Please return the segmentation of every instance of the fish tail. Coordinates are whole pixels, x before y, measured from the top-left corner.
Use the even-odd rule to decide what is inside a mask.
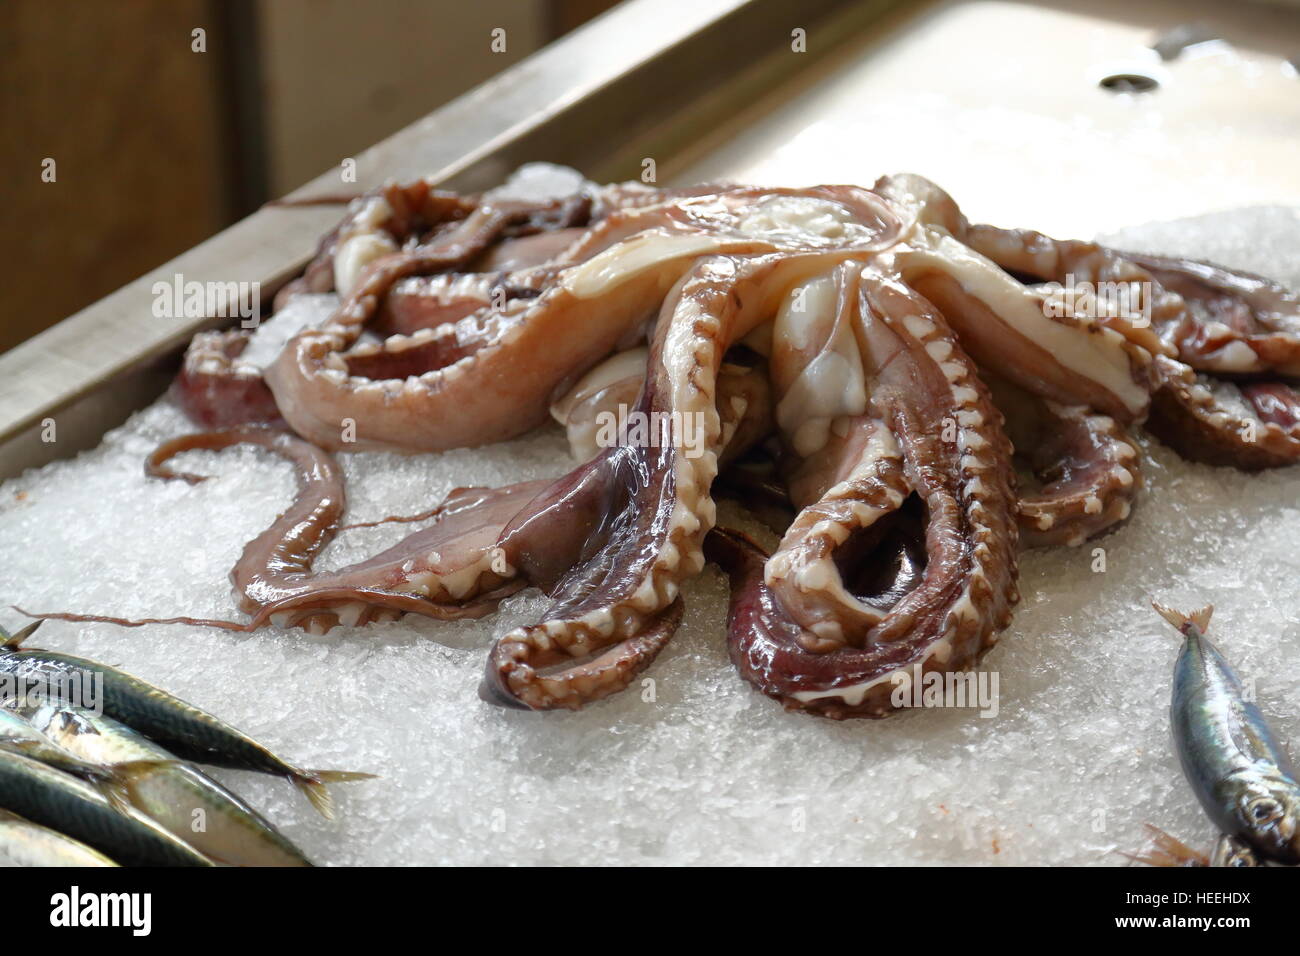
[[[1150,823],[1143,824],[1152,843],[1147,852],[1136,854],[1118,850],[1114,852],[1134,862],[1156,867],[1168,868],[1191,867],[1208,867],[1211,863],[1206,856],[1194,850],[1176,838]]]
[[[1200,633],[1204,634],[1208,628],[1214,609],[1213,604],[1208,604],[1197,610],[1187,613],[1181,612],[1163,605],[1155,601],[1151,601],[1153,608],[1170,624],[1182,634],[1186,634],[1190,626],[1195,626]]]
[[[306,797],[315,809],[324,817],[330,820],[334,819],[334,810],[333,799],[325,784],[374,779],[377,775],[361,772],[326,770],[295,771],[291,776],[292,782]]]
[[[0,647],[13,650],[19,649],[24,641],[32,635],[39,627],[43,622],[43,620],[37,620],[11,635],[2,629],[0,629],[0,634],[5,638],[0,643]]]

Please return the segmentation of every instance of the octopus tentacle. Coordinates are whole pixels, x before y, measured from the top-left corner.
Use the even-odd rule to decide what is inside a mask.
[[[808,635],[805,608],[790,609],[768,583],[760,550],[734,533],[711,537],[709,555],[727,567],[734,579],[728,638],[733,660],[747,680],[788,707],[835,718],[886,715],[893,706],[890,699],[898,679],[907,679],[909,668],[956,670],[974,663],[1009,620],[1011,605],[1017,600],[1015,502],[1010,483],[1010,445],[999,429],[999,414],[940,315],[897,280],[875,275],[863,279],[859,331],[864,357],[873,376],[872,408],[896,443],[865,443],[854,471],[899,452],[914,512],[924,512],[926,561],[919,573],[913,560],[898,560],[907,545],[896,541],[852,556],[861,567],[894,566],[895,578],[880,594],[893,602],[875,625],[842,641],[820,634]],[[956,423],[955,441],[942,441],[943,421]],[[876,522],[854,516],[839,527],[869,527]],[[781,550],[798,546],[800,537],[788,535]],[[814,578],[808,591],[828,590]],[[854,540],[846,533],[841,546]]]
[[[970,226],[965,238],[971,246],[1009,270],[1033,280],[1059,283],[1125,283],[1135,292],[1126,311],[1143,313],[1130,335],[1141,334],[1148,326],[1165,347],[1159,350],[1142,340],[1150,352],[1170,355],[1197,370],[1219,374],[1244,375],[1266,372],[1300,376],[1300,297],[1266,278],[1194,260],[1118,251],[1090,242],[1054,239],[1030,230],[1012,230],[983,225]],[[1115,319],[1114,326],[1122,330],[1126,316],[1109,315],[1103,310],[1102,319]]]
[[[1248,470],[1286,466],[1300,461],[1300,396],[1289,386],[1281,382],[1242,384],[1217,381],[1165,356],[1158,358],[1153,369],[1158,383],[1146,429],[1187,459]]]
[[[1187,311],[1161,330],[1162,337],[1174,347],[1180,360],[1199,370],[1230,374],[1273,372],[1288,376],[1300,376],[1300,296],[1265,278],[1199,261],[1118,251],[1117,256],[1147,270],[1163,288],[1182,298]]]
[[[382,290],[393,274],[441,270],[463,265],[490,245],[512,223],[537,214],[537,207],[522,204],[480,205],[462,220],[467,207],[459,197],[422,190],[425,206],[422,222],[445,220],[456,224],[433,240],[401,254],[390,230],[409,231],[412,227],[414,199],[398,202],[394,197],[406,194],[394,186],[383,195],[373,195],[357,203],[357,210],[327,239],[326,246],[291,293],[353,288],[375,258],[388,257],[395,260],[374,275],[371,282],[357,292],[367,307],[383,300]],[[211,429],[250,422],[273,422],[280,417],[277,401],[259,366],[241,359],[253,335],[250,329],[200,334],[190,344],[174,387],[179,404],[191,419]],[[336,331],[358,322],[357,313],[344,309],[332,318]],[[399,312],[394,322],[412,321]],[[322,270],[329,264],[329,276]]]
[[[773,322],[770,364],[778,399],[777,421],[787,449],[788,492],[799,510],[766,568],[765,583],[804,630],[799,641],[810,650],[823,652],[857,639],[882,620],[888,608],[850,593],[840,574],[841,546],[853,537],[856,547],[888,534],[892,517],[910,494],[896,442],[882,423],[868,413],[869,385],[855,328],[859,312],[861,263],[844,263],[792,289]]]
[[[896,519],[912,491],[906,479],[901,452],[883,424],[866,416],[844,424],[848,435],[834,457],[849,473],[799,512],[764,568],[764,583],[791,618],[803,629],[797,640],[807,650],[820,654],[860,641],[871,628],[879,626],[901,593],[915,584],[914,573],[925,560],[910,547],[899,547],[882,569],[891,583],[883,590],[863,597],[850,592],[840,567],[849,549],[858,553],[872,553],[887,537],[892,543],[898,530]]]
[[[1060,291],[1091,287],[1096,298],[1091,298],[1095,321],[1121,334],[1152,355],[1175,355],[1174,346],[1161,331],[1186,313],[1185,303],[1154,280],[1149,270],[1107,248],[1091,242],[1057,240],[1031,230],[1011,230],[975,223],[961,236],[964,243],[1006,271],[1032,293],[1049,302]],[[1127,292],[1123,301],[1097,294],[1107,282]]]
[[[669,295],[657,324],[651,366],[656,372],[647,381],[636,411],[674,423],[669,440],[611,448],[547,496],[538,499],[500,542],[517,566],[557,597],[541,623],[516,629],[499,640],[490,653],[481,697],[496,702],[509,697],[534,710],[573,706],[581,692],[538,683],[537,663],[559,651],[581,658],[627,639],[676,599],[680,580],[703,568],[702,540],[716,518],[709,488],[716,474],[723,430],[716,405],[716,380],[727,348],[774,312],[790,283],[829,266],[826,255],[808,254],[741,258],[715,256],[700,258]],[[563,521],[599,529],[590,539],[576,541],[585,551],[554,547],[556,502]],[[683,441],[683,429],[695,429],[702,439],[692,455]],[[549,567],[537,561],[542,550]]]
[[[629,635],[611,646],[603,647],[575,660],[574,648],[555,644],[540,645],[529,657],[526,665],[516,670],[513,683],[508,690],[501,682],[486,680],[480,685],[479,694],[486,702],[513,709],[536,709],[535,701],[545,702],[545,709],[579,709],[587,704],[623,690],[650,665],[667,644],[680,624],[685,607],[679,596],[664,610],[640,623]]]
[[[1122,315],[1092,314],[1068,302],[1058,301],[1046,286],[1025,285],[1026,259],[1034,258],[1056,270],[1097,268],[1091,253],[1052,247],[1044,253],[1039,240],[1021,237],[1033,250],[1033,256],[1014,243],[1018,259],[1001,242],[989,243],[985,227],[969,226],[946,193],[917,176],[887,178],[877,187],[912,210],[915,225],[892,263],[907,282],[937,305],[959,336],[963,346],[980,364],[980,375],[994,385],[994,400],[1009,421],[1015,448],[1037,478],[1022,494],[1020,521],[1025,545],[1076,543],[1105,531],[1127,517],[1139,484],[1135,447],[1123,432],[1124,424],[1142,420],[1148,410],[1152,356],[1166,349],[1151,328],[1130,322]],[[1109,264],[1107,279],[1132,279],[1133,266]]]
[[[1062,406],[1032,395],[996,375],[981,370],[981,378],[990,388],[995,404],[1002,413],[1018,462],[1032,475],[1019,488],[1019,526],[1022,547],[1075,546],[1110,529],[1128,518],[1142,482],[1137,445],[1118,422],[1082,406]]]
[[[196,335],[187,350],[172,390],[180,407],[195,422],[207,428],[222,428],[252,422],[273,422],[279,419],[279,413],[273,396],[263,380],[261,369],[240,359],[251,339],[251,331],[240,329],[221,332],[205,332]]]
[[[1031,278],[1055,281],[1124,282],[1139,290],[1148,307],[1150,329],[1130,317],[1112,316],[1104,321],[1132,337],[1158,335],[1160,345],[1150,369],[1154,391],[1147,429],[1189,459],[1249,469],[1282,466],[1300,460],[1300,398],[1283,378],[1300,373],[1300,298],[1265,278],[1190,260],[1118,252],[1093,243],[1055,240],[1032,231],[972,226],[967,241],[1003,266]]]
[[[338,225],[321,239],[316,253],[305,269],[303,275],[287,284],[275,295],[274,308],[277,312],[294,296],[301,293],[323,293],[337,291],[336,277],[340,270],[335,264],[342,252],[344,257],[359,254],[364,248],[374,252],[394,251],[416,223],[414,212],[422,212],[418,225],[431,229],[464,219],[478,206],[478,197],[436,190],[428,180],[419,180],[404,186],[392,183],[350,200],[346,215]],[[353,239],[358,239],[351,254],[345,248]]]
[[[1127,520],[1135,498],[1142,485],[1136,444],[1119,424],[1107,416],[1093,414],[1083,407],[1064,407],[1045,402],[1045,416],[1051,431],[1035,449],[1034,457],[1046,464],[1035,470],[1041,486],[1035,491],[1021,490],[1019,503],[1020,535],[1022,547],[1077,546]]]
[[[268,529],[248,544],[232,575],[241,609],[252,613],[281,596],[283,578],[308,573],[315,558],[331,540],[339,520],[346,507],[345,484],[341,470],[330,454],[285,432],[264,427],[244,426],[225,430],[183,436],[160,445],[146,460],[146,474],[165,479],[180,479],[194,484],[206,480],[204,476],[173,471],[166,463],[176,455],[193,450],[217,451],[241,444],[255,444],[291,462],[300,487],[293,503]]]
[[[581,659],[633,637],[678,597],[678,581],[702,569],[701,541],[715,520],[708,490],[715,473],[721,428],[714,397],[716,369],[733,335],[737,304],[730,294],[744,265],[730,258],[703,259],[681,280],[666,301],[656,338],[657,374],[646,382],[636,410],[645,415],[678,412],[678,427],[656,441],[607,449],[584,471],[583,500],[565,490],[561,502],[582,501],[589,515],[587,526],[600,528],[594,552],[557,557],[553,544],[544,545],[551,567],[539,566],[533,539],[545,534],[557,512],[550,504],[503,534],[502,545],[510,553],[523,552],[516,563],[536,569],[528,576],[558,596],[542,623],[515,629],[493,646],[480,695],[493,702],[512,700],[533,710],[577,706],[594,688],[553,679],[543,682],[539,670],[561,653]],[[703,441],[698,455],[690,459],[679,446],[683,427],[700,428]],[[584,539],[584,552],[593,552]]]
[[[537,425],[551,397],[616,348],[650,316],[687,265],[703,254],[763,254],[787,247],[884,243],[896,225],[890,209],[867,191],[840,187],[809,190],[737,190],[622,211],[604,219],[547,269],[559,269],[557,279],[540,297],[479,311],[456,322],[384,342],[379,359],[396,361],[404,378],[377,379],[353,374],[348,358],[338,353],[356,341],[360,325],[374,313],[379,294],[404,275],[429,269],[394,256],[375,262],[339,312],[347,321],[300,335],[268,371],[267,379],[286,420],[301,435],[328,448],[434,450],[505,440]],[[811,227],[787,221],[812,205],[821,217]],[[355,442],[344,441],[342,421],[355,421]]]
[[[537,298],[553,276],[545,270],[535,268],[531,271],[511,272],[457,272],[428,276],[414,276],[398,281],[383,300],[373,324],[374,332],[387,335],[411,336],[423,329],[435,329],[455,322],[498,303],[503,306],[516,300]]]
[[[1086,405],[1125,423],[1141,420],[1150,403],[1147,373],[1151,358],[1147,349],[1114,329],[1088,318],[1068,313],[1054,314],[1044,307],[1043,300],[991,262],[948,235],[930,227],[891,252],[892,267],[911,287],[931,301],[954,329],[964,348],[978,363],[1039,396],[1066,405]]]
[[[217,450],[241,443],[257,444],[293,463],[300,487],[294,501],[263,533],[249,542],[231,574],[239,609],[254,616],[250,628],[267,622],[324,631],[338,623],[356,625],[380,618],[385,610],[421,614],[441,619],[481,615],[492,609],[500,598],[523,586],[494,545],[503,527],[525,504],[551,484],[543,479],[495,489],[456,488],[433,514],[435,523],[408,536],[396,545],[364,561],[331,572],[313,572],[313,562],[336,533],[345,505],[344,480],[330,454],[286,433],[264,428],[246,427],[188,436],[166,443],[151,455],[146,468],[154,476],[200,482],[200,476],[172,472],[165,463],[179,452],[197,449]]]

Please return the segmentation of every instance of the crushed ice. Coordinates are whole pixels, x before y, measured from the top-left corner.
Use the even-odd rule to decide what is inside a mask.
[[[1168,738],[1169,681],[1178,637],[1147,607],[1149,595],[1176,606],[1217,605],[1212,634],[1249,681],[1283,739],[1300,749],[1300,513],[1296,470],[1250,475],[1186,463],[1148,441],[1147,487],[1128,527],[1080,548],[1024,556],[1023,605],[984,666],[1001,674],[998,717],[982,720],[974,710],[933,710],[841,724],[785,713],[738,678],[723,643],[726,585],[713,568],[686,585],[686,622],[641,685],[577,714],[508,713],[478,701],[475,691],[491,639],[543,606],[535,592],[509,599],[498,616],[475,622],[408,621],[311,637],[294,630],[241,635],[181,626],[141,628],[47,622],[39,643],[118,664],[226,718],[304,766],[377,771],[379,781],[336,787],[340,820],[327,824],[285,783],[250,774],[219,773],[317,859],[332,864],[487,863],[1011,863],[1115,864],[1144,843],[1143,822],[1151,822],[1203,849],[1213,836],[1179,772]],[[190,428],[165,400],[135,415],[97,449],[0,484],[0,541],[7,567],[5,600],[33,608],[136,616],[180,614],[233,617],[227,574],[242,548],[291,498],[290,468],[253,449],[193,454],[184,467],[218,476],[197,486],[145,480],[140,461],[159,441]],[[344,455],[352,521],[423,510],[457,484],[490,484],[560,474],[569,467],[563,435],[553,428],[491,449],[411,457],[377,454]],[[1110,239],[1122,247],[1201,255],[1300,285],[1300,215],[1264,207],[1133,229]],[[412,530],[397,526],[345,532],[324,557],[322,567],[358,560]]]

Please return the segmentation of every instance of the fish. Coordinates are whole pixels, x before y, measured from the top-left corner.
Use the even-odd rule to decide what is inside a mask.
[[[1145,824],[1152,845],[1145,853],[1135,854],[1119,851],[1121,855],[1133,861],[1156,867],[1172,868],[1195,867],[1229,867],[1236,868],[1264,866],[1252,848],[1239,838],[1225,834],[1220,835],[1210,855],[1201,853],[1154,825]]]
[[[0,705],[0,746],[17,751],[56,768],[91,781],[107,780],[112,776],[108,768],[82,760],[61,747],[21,716],[15,708],[7,702]]]
[[[118,774],[127,769],[103,765],[84,760],[59,745],[17,713],[18,701],[0,701],[0,748],[28,756],[56,769],[79,777],[97,787],[113,805],[120,807],[128,803]]]
[[[1287,865],[1300,865],[1300,785],[1294,765],[1255,704],[1246,698],[1238,675],[1205,635],[1213,612],[1212,604],[1191,613],[1182,613],[1153,602],[1156,611],[1185,637],[1174,670],[1170,713],[1172,734],[1182,769],[1203,809],[1224,836],[1240,842],[1261,860]],[[1232,859],[1231,845],[1223,853]]]
[[[102,683],[99,690],[103,712],[161,745],[181,760],[226,768],[249,770],[287,778],[325,819],[333,819],[333,801],[326,784],[374,779],[374,774],[349,771],[299,769],[227,723],[154,685],[118,669],[72,655],[21,646],[37,629],[33,624],[0,642],[0,672],[38,688],[51,688],[51,696],[58,696],[57,687],[71,684]]]
[[[211,866],[216,865],[191,846],[136,810],[115,808],[98,790],[81,780],[23,755],[0,749],[0,807],[18,815],[35,824],[60,832],[105,854],[124,866]]]
[[[16,814],[0,809],[0,867],[118,867],[113,860],[88,846],[49,828],[35,824]]]
[[[303,852],[246,802],[206,774],[114,719],[58,702],[37,701],[23,713],[58,746],[86,762],[113,767],[129,801],[143,813],[214,861],[233,866],[313,866]]]
[[[1238,837],[1223,833],[1217,841],[1211,856],[1209,866],[1214,867],[1221,867],[1244,868],[1264,866],[1264,864],[1251,846]]]

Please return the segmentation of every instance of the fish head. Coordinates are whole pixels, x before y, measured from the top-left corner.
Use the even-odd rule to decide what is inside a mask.
[[[1272,861],[1291,865],[1300,864],[1300,785],[1284,775],[1265,772],[1241,777],[1233,812],[1240,826],[1239,833],[1248,843]]]

